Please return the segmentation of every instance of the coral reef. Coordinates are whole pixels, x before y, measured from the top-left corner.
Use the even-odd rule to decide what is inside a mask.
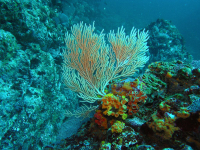
[[[179,32],[175,25],[173,25],[170,21],[161,19],[157,19],[157,21],[152,23],[148,25],[146,29],[149,30],[150,38],[148,42],[149,49],[152,56],[150,62],[161,61],[170,61],[179,60],[191,62],[192,58],[192,57],[186,50],[183,37]]]
[[[108,15],[105,10],[101,11],[98,8],[100,1],[80,0],[0,0],[0,8],[1,12],[0,17],[1,22],[0,27],[0,116],[0,149],[92,149],[132,149],[136,150],[147,149],[164,149],[171,148],[180,150],[191,149],[197,150],[200,149],[200,70],[200,61],[192,61],[191,57],[185,50],[184,39],[175,26],[169,21],[160,19],[150,24],[146,29],[149,30],[150,38],[148,43],[152,57],[150,61],[155,63],[150,64],[145,73],[141,76],[140,72],[133,77],[117,80],[110,82],[105,91],[107,95],[103,97],[93,106],[86,104],[83,106],[79,104],[79,99],[73,91],[65,90],[62,80],[62,58],[61,54],[65,46],[64,41],[66,31],[70,31],[72,25],[81,21],[85,23],[91,23],[96,19],[97,33],[104,28],[106,32],[110,29],[112,24],[117,27],[122,25],[121,19]],[[85,112],[84,116],[78,116],[68,113],[65,109],[75,112],[83,111],[88,108],[91,110]],[[132,26],[135,19],[128,16],[129,23],[124,25],[128,31]],[[162,62],[165,60],[177,60],[169,62]]]
[[[195,149],[199,149],[200,131],[199,87],[199,82],[193,79],[199,78],[197,69],[191,64],[186,64],[179,61],[174,61],[172,62],[157,62],[150,64],[144,75],[133,80],[131,79],[117,80],[109,84],[106,90],[108,94],[99,101],[99,107],[96,111],[96,113],[92,119],[83,127],[85,130],[84,135],[77,135],[72,138],[76,139],[80,139],[87,136],[84,140],[90,141],[91,143],[96,144],[96,148],[103,149],[133,149],[138,150],[142,148],[158,149],[173,148],[182,150],[190,148]],[[80,144],[74,147],[79,148],[84,147]],[[66,143],[63,147],[71,145],[67,142],[67,138]],[[89,146],[95,148],[94,144]],[[177,86],[182,86],[178,90]],[[125,118],[122,117],[126,114]],[[177,84],[171,84],[175,82]]]

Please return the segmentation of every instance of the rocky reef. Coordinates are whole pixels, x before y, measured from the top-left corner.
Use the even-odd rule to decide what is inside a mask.
[[[151,58],[148,68],[143,75],[139,75],[135,78],[122,79],[111,82],[107,88],[106,95],[102,100],[94,104],[98,107],[87,105],[79,106],[79,99],[75,93],[65,88],[62,79],[62,66],[63,60],[62,53],[65,46],[64,41],[66,31],[70,31],[72,25],[81,21],[91,24],[97,17],[99,22],[108,17],[97,9],[101,1],[79,0],[0,0],[0,28],[0,119],[0,149],[95,149],[162,149],[170,147],[176,149],[199,149],[200,134],[199,121],[200,107],[199,103],[200,93],[199,89],[200,83],[200,61],[193,61],[190,55],[186,52],[183,38],[176,27],[169,21],[160,19],[152,23],[146,28],[149,32],[150,37],[148,42]],[[76,110],[81,111],[86,111],[89,107],[89,111],[85,112],[84,116],[75,116],[69,117],[66,110],[72,111]],[[98,23],[96,32],[100,32],[101,24],[106,24],[109,19],[104,22]],[[109,30],[113,28],[106,26]]]

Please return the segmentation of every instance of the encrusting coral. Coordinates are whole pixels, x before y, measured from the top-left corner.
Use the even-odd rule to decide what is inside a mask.
[[[112,125],[111,130],[111,132],[114,133],[121,133],[125,126],[125,123],[118,121],[117,121]]]
[[[125,82],[123,81],[116,84],[117,83],[113,83],[109,86],[112,87],[105,92],[109,93],[105,95],[100,102],[100,105],[98,111],[97,109],[93,120],[91,123],[91,127],[93,131],[95,130],[99,131],[100,130],[104,131],[109,129],[110,128],[113,134],[121,133],[123,129],[125,126],[124,119],[125,121],[128,117],[132,117],[134,113],[138,113],[139,109],[138,103],[144,103],[146,98],[147,98],[146,93],[142,92],[142,88],[145,84],[138,79],[137,79],[131,82]],[[97,125],[95,128],[95,124]]]

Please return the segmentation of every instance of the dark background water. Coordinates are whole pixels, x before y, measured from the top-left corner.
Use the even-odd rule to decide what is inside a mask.
[[[172,22],[178,29],[183,36],[185,40],[186,49],[194,56],[194,59],[200,59],[200,0],[99,0],[99,9],[104,12],[105,16],[109,21],[104,23],[102,27],[106,30],[109,25],[109,29],[116,29],[116,25],[118,27],[123,25],[127,29],[125,30],[129,32],[132,26],[139,28],[143,28],[152,22],[156,21],[158,18],[167,20],[171,20]],[[98,24],[98,18],[96,21]]]

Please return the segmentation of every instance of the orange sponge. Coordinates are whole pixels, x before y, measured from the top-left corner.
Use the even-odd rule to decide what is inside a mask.
[[[118,117],[120,116],[118,115],[123,115],[127,110],[127,106],[125,105],[128,101],[128,99],[124,97],[120,97],[120,98],[113,95],[114,94],[108,93],[110,94],[105,95],[102,100],[103,104],[102,102],[102,109],[106,109],[103,113],[104,115],[113,116],[117,118]]]

